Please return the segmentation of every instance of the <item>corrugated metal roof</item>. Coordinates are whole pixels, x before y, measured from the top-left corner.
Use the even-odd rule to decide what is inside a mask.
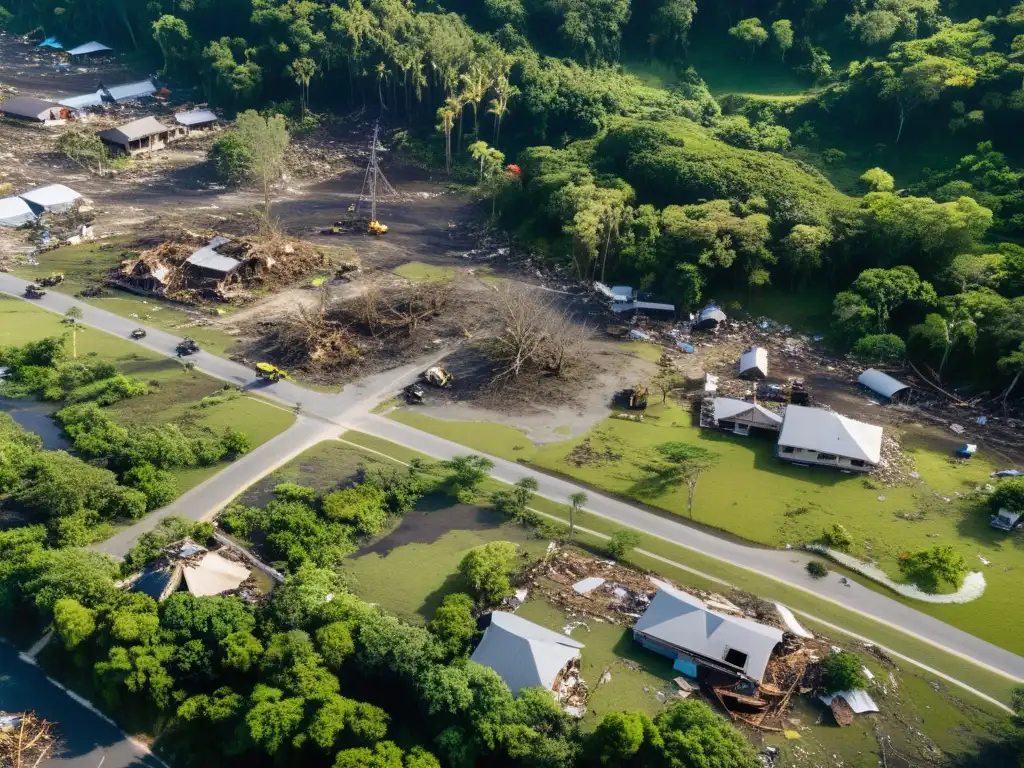
[[[730,649],[746,654],[747,660],[741,672],[755,680],[761,680],[775,645],[782,640],[783,633],[779,629],[743,618],[713,611],[700,599],[674,588],[667,583],[657,582],[659,589],[651,604],[635,625],[634,630],[661,642],[725,664],[725,656]]]
[[[869,389],[887,398],[891,398],[898,393],[911,387],[884,373],[875,369],[867,369],[858,377],[858,382]]]
[[[105,90],[111,100],[119,103],[125,101],[151,96],[157,89],[152,80],[146,80],[123,84],[111,87],[106,87]]]
[[[103,90],[97,90],[97,92],[78,95],[61,99],[58,103],[63,106],[73,109],[84,109],[90,107],[100,106],[103,102]]]
[[[212,110],[196,109],[190,111],[175,113],[175,119],[178,124],[190,126],[212,122],[217,122],[219,118]]]
[[[34,207],[49,211],[60,211],[65,210],[81,199],[82,195],[62,184],[54,184],[35,189],[18,196]]]
[[[779,445],[826,453],[876,464],[880,461],[881,442],[883,431],[882,427],[860,422],[823,409],[801,406],[789,405],[786,410],[782,429],[779,440]]]
[[[54,102],[30,97],[15,97],[0,103],[0,112],[19,117],[40,120],[50,119],[50,110],[59,109],[60,105]]]
[[[741,376],[749,371],[758,370],[766,377],[768,372],[768,353],[766,349],[761,347],[754,347],[740,355],[739,372]]]
[[[214,238],[208,245],[198,250],[185,261],[194,266],[226,274],[231,273],[242,264],[239,260],[217,253],[214,249],[228,240],[224,238],[222,242],[217,242],[218,238]]]
[[[758,404],[731,398],[714,398],[713,404],[714,410],[714,416],[716,420],[728,420],[753,411],[774,424],[783,424],[782,416]]]
[[[509,613],[493,612],[488,626],[480,643],[471,656],[470,660],[492,669],[503,678],[514,696],[523,688],[539,686],[551,691],[558,674],[571,660],[578,657],[583,644]]]
[[[13,227],[17,227],[36,219],[36,215],[25,201],[18,197],[9,197],[0,199],[0,226]]]
[[[100,138],[119,144],[124,144],[161,133],[170,132],[170,128],[164,125],[152,116],[147,116],[108,130],[102,131],[97,134]]]
[[[104,51],[112,51],[113,49],[106,45],[92,40],[91,42],[78,46],[67,51],[68,54],[72,56],[92,53]]]

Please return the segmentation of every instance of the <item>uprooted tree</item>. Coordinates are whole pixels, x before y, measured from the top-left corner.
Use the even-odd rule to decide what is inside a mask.
[[[10,717],[10,721],[0,725],[0,766],[15,768],[35,768],[56,755],[59,751],[59,742],[53,724],[38,717],[32,711]]]
[[[563,375],[580,366],[589,357],[588,330],[536,289],[517,284],[505,284],[496,290],[495,310],[502,328],[487,341],[486,352],[496,367],[493,374],[494,381],[515,380],[525,373],[538,372]]]
[[[329,313],[330,301],[329,291],[325,285],[320,291],[317,302],[311,306],[299,306],[288,316],[272,326],[267,338],[271,355],[285,365],[311,365],[315,367],[328,367],[352,362],[361,355],[362,349],[357,338],[350,331],[345,323],[331,317]]]

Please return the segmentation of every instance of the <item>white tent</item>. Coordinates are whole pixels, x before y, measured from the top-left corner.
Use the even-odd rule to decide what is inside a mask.
[[[70,56],[76,56],[108,51],[112,51],[113,49],[106,45],[96,41],[92,41],[79,46],[78,46],[67,51]]]

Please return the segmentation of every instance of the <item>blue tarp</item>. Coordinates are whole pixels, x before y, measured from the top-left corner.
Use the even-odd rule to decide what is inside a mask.
[[[677,342],[677,347],[685,353],[691,354],[695,352],[694,348],[691,344],[684,342]]]
[[[63,49],[63,45],[58,41],[56,37],[48,37],[36,47],[40,48],[44,48]]]
[[[673,669],[680,672],[688,677],[695,678],[697,677],[697,664],[691,659],[684,656],[678,656],[673,664]]]

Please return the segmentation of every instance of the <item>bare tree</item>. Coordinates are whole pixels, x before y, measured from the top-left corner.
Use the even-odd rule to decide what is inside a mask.
[[[526,367],[539,361],[549,337],[549,324],[551,316],[550,300],[537,296],[537,292],[525,286],[511,283],[506,283],[497,289],[497,308],[501,317],[503,329],[491,339],[490,349],[491,357],[501,366],[493,378],[497,380],[518,378]]]
[[[57,754],[59,750],[58,740],[52,723],[39,718],[33,712],[27,712],[20,715],[16,715],[9,726],[0,726],[0,766],[15,768],[37,768],[41,763]]]
[[[558,376],[569,370],[582,366],[589,359],[591,351],[590,340],[590,330],[585,323],[577,322],[574,316],[551,309],[547,351],[548,359],[546,364],[549,371]]]

